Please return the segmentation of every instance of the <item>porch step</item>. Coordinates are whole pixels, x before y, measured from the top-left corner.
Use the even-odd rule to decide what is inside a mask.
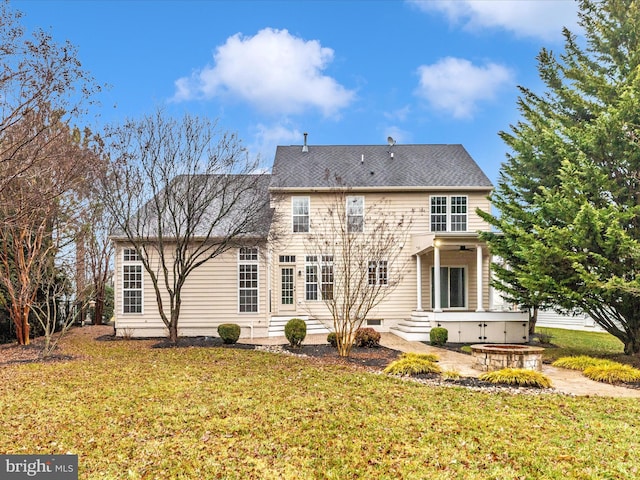
[[[299,318],[305,321],[307,328],[307,335],[316,334],[327,334],[331,332],[326,326],[316,319],[298,315],[299,316],[282,316],[272,317],[269,325],[268,332],[268,337],[275,337],[284,336],[284,328],[288,321],[293,318]]]
[[[389,331],[393,334],[408,341],[430,341],[430,336],[431,326],[429,322],[424,320],[417,320],[413,318],[401,321],[395,326],[390,328]]]

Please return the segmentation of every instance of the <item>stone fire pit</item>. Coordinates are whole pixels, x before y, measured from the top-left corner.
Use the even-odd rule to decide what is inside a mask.
[[[470,347],[474,361],[473,368],[483,371],[493,371],[505,368],[521,368],[542,371],[542,356],[543,348],[512,344],[477,344]]]

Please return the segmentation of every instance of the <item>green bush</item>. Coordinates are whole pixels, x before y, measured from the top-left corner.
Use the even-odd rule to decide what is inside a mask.
[[[372,328],[357,328],[354,339],[354,345],[357,347],[378,347],[381,337],[380,333]]]
[[[239,325],[235,324],[220,324],[217,329],[218,334],[222,339],[225,344],[235,344],[239,338],[241,330]]]
[[[481,380],[496,384],[500,384],[544,388],[551,388],[551,381],[547,376],[538,371],[519,368],[506,368],[500,370],[484,373],[478,377]]]
[[[306,324],[303,319],[294,318],[289,320],[285,326],[285,335],[290,344],[292,348],[297,348],[301,346],[302,342],[306,336]]]
[[[552,363],[553,366],[582,371],[590,367],[607,365],[616,363],[612,361],[604,359],[596,358],[584,355],[577,356],[561,357]]]
[[[596,381],[609,383],[613,384],[618,383],[633,383],[640,382],[640,370],[627,365],[614,362],[609,362],[610,363],[588,367],[582,372],[586,377]]]
[[[332,332],[328,334],[327,338],[327,342],[333,347],[337,347],[337,334],[334,332]]]
[[[440,327],[436,327],[431,329],[430,334],[430,344],[436,346],[441,346],[445,344],[448,340],[448,332],[446,328]]]
[[[392,362],[385,368],[384,373],[395,375],[399,375],[408,376],[422,374],[440,374],[442,370],[434,361],[430,360],[428,355],[412,354],[403,354],[399,359]]]

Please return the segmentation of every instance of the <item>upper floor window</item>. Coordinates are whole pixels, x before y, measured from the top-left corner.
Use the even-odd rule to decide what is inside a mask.
[[[347,231],[351,233],[358,232],[363,232],[364,224],[364,196],[347,196]]]
[[[123,251],[123,261],[126,262],[136,262],[141,260],[140,257],[135,249],[131,248],[124,248]]]
[[[309,197],[294,196],[292,199],[292,218],[293,232],[305,233],[309,233]]]
[[[467,219],[468,203],[467,196],[432,196],[430,208],[430,226],[432,232],[443,232],[447,231],[456,232],[460,232],[467,231]]]

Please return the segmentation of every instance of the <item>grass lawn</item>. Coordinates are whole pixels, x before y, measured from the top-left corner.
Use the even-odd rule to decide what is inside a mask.
[[[638,356],[628,356],[623,354],[624,346],[622,342],[610,334],[605,332],[588,332],[555,328],[537,327],[536,332],[547,334],[551,336],[551,343],[554,348],[546,348],[543,357],[544,361],[552,362],[561,357],[569,356],[584,355],[596,357],[610,358],[620,362],[638,366]]]
[[[640,474],[639,439],[640,402],[631,399],[576,398],[556,395],[516,395],[476,392],[462,388],[435,387],[338,366],[320,366],[306,359],[245,350],[218,348],[153,349],[146,341],[96,341],[72,335],[66,343],[66,351],[83,357],[66,362],[0,366],[0,453],[78,453],[81,479],[277,479],[281,478],[382,479],[606,479],[637,478]]]

